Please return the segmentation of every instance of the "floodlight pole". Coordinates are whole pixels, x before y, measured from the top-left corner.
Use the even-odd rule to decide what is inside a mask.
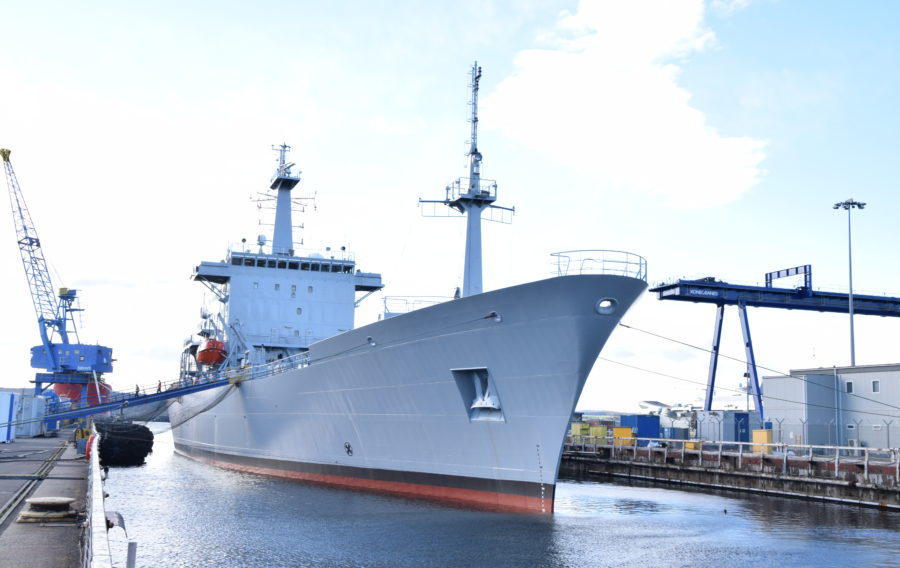
[[[842,202],[835,203],[833,209],[843,209],[847,210],[848,216],[848,260],[849,288],[848,303],[850,322],[850,344],[851,366],[855,366],[855,347],[854,324],[853,282],[852,275],[852,244],[851,221],[851,210],[854,208],[862,209],[867,205],[851,198]]]

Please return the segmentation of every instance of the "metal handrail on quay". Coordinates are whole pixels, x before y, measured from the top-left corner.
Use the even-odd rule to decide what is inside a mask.
[[[863,483],[900,488],[900,449],[845,446],[804,445],[781,443],[743,442],[627,437],[574,435],[567,437],[564,447],[564,456],[600,456],[613,461],[671,464],[684,467],[776,473],[847,481],[850,476],[860,475]]]

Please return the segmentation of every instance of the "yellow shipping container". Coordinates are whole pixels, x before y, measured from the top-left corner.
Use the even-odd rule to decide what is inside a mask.
[[[689,450],[695,450],[699,449],[699,442],[684,442],[684,449]]]
[[[589,431],[589,425],[585,423],[579,422],[572,422],[571,424],[570,431],[571,435],[575,436],[582,435],[588,435]]]
[[[752,441],[754,444],[753,449],[753,453],[760,453],[771,454],[773,450],[772,446],[764,446],[761,444],[771,444],[773,440],[773,430],[752,430]]]
[[[590,426],[589,431],[589,436],[599,438],[593,442],[597,443],[605,443],[608,435],[608,430],[607,426]]]
[[[615,445],[620,446],[631,446],[635,444],[634,434],[632,427],[613,427],[613,435],[615,439]]]

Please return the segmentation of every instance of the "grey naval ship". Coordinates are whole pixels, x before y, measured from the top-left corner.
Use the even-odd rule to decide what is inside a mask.
[[[176,398],[169,409],[177,453],[224,468],[345,487],[433,499],[499,510],[551,513],[561,451],[568,423],[591,368],[624,313],[646,288],[646,262],[639,256],[619,251],[573,251],[554,254],[556,277],[486,292],[481,289],[481,214],[511,218],[513,210],[495,205],[498,184],[480,177],[482,156],[477,149],[477,96],[481,69],[475,64],[471,72],[469,176],[447,186],[445,199],[420,203],[467,219],[463,289],[451,299],[404,312],[393,310],[374,323],[354,329],[354,309],[363,298],[383,288],[380,274],[360,271],[350,253],[297,254],[292,235],[292,191],[301,179],[287,159],[288,145],[278,146],[278,166],[269,187],[275,206],[274,232],[270,241],[261,234],[256,247],[232,246],[223,262],[201,262],[192,275],[213,293],[219,309],[204,311],[199,331],[186,340],[181,363],[181,382],[190,383],[228,376],[234,385]]]

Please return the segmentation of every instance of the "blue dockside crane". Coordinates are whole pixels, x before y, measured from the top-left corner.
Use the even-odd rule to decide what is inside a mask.
[[[88,384],[94,382],[98,404],[101,396],[100,385],[102,374],[112,371],[112,348],[80,343],[73,315],[82,309],[77,307],[77,290],[64,288],[55,293],[41,244],[9,158],[11,151],[7,149],[0,149],[6,177],[18,245],[38,323],[41,344],[31,349],[31,367],[47,371],[35,373],[35,395],[40,395],[53,384],[79,384],[82,406],[87,402]]]
[[[77,305],[77,290],[64,288],[55,293],[41,245],[10,160],[11,150],[0,149],[8,187],[17,241],[37,318],[41,343],[31,349],[31,367],[45,371],[35,373],[35,395],[41,395],[53,384],[79,385],[79,399],[69,404],[52,404],[43,419],[49,423],[117,410],[130,406],[146,405],[214,388],[234,386],[245,380],[260,378],[274,374],[270,364],[254,369],[243,369],[231,374],[219,371],[194,383],[173,385],[165,390],[161,389],[161,380],[155,393],[152,389],[139,390],[133,394],[112,393],[106,390],[101,376],[113,370],[112,348],[80,343],[73,315],[81,310]],[[95,394],[88,400],[89,384],[94,384]],[[8,424],[0,422],[0,427]]]
[[[711,410],[725,305],[734,305],[738,307],[747,361],[749,381],[760,421],[765,422],[763,404],[747,316],[746,307],[760,307],[840,313],[850,313],[850,294],[817,291],[813,290],[811,265],[804,265],[765,274],[765,287],[734,285],[709,277],[697,280],[681,280],[649,290],[657,293],[658,300],[673,300],[712,304],[717,306],[704,410]],[[857,314],[891,317],[900,317],[900,298],[853,294],[853,311]],[[795,288],[773,288],[773,280],[791,276],[804,276],[803,285]]]

